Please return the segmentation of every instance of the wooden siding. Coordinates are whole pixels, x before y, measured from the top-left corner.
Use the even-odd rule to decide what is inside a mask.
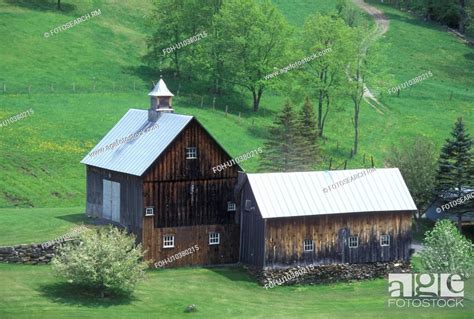
[[[285,266],[296,263],[305,264],[324,264],[336,262],[349,263],[358,263],[408,259],[411,240],[411,212],[374,212],[370,213],[358,213],[271,219],[266,219],[266,234],[265,265],[273,267],[278,266]],[[315,247],[315,252],[303,252],[303,243],[304,239],[313,239]],[[359,235],[359,248],[348,248],[348,238],[353,235]],[[390,235],[390,245],[386,247],[380,246],[380,235]]]
[[[133,232],[139,241],[141,239],[142,231],[143,206],[142,183],[141,178],[130,175],[89,166],[87,166],[87,180],[86,211],[86,215],[96,218],[103,218],[103,201],[103,179],[120,183],[120,224],[126,227],[128,231]]]
[[[240,260],[242,263],[260,267],[264,267],[265,231],[265,220],[261,217],[260,213],[256,213],[256,201],[249,183],[246,183],[242,190],[241,197],[239,200],[239,211],[241,218],[241,234],[240,238],[241,242],[240,249]],[[255,210],[245,211],[245,200],[251,200],[252,206]]]
[[[155,206],[154,227],[173,227],[197,225],[230,224],[235,224],[235,212],[227,212],[227,201],[235,201],[233,191],[237,178],[239,166],[233,166],[225,169],[218,173],[214,174],[212,167],[231,159],[197,121],[193,120],[158,159],[144,176],[144,206]],[[186,159],[186,147],[197,147],[198,159]],[[194,190],[190,191],[193,184]]]
[[[142,241],[147,251],[146,257],[156,262],[167,258],[179,252],[198,245],[200,250],[179,260],[173,262],[169,267],[189,265],[207,265],[229,263],[234,263],[238,261],[239,244],[239,225],[236,219],[236,212],[227,212],[227,201],[234,201],[234,188],[240,166],[234,165],[214,174],[212,168],[232,159],[194,118],[176,138],[143,176],[143,207],[153,206],[156,214],[152,217],[144,217]],[[221,245],[208,245],[208,233],[214,231],[219,232],[221,237]],[[163,235],[175,235],[175,249],[163,248]],[[197,159],[186,159],[186,147],[197,147]]]
[[[146,259],[155,262],[161,261],[196,245],[199,247],[199,250],[191,254],[167,264],[165,267],[170,268],[182,266],[225,264],[236,263],[238,260],[239,238],[239,229],[238,225],[210,225],[182,227],[162,228],[153,228],[152,218],[145,217],[144,224],[147,231],[144,232],[144,244],[148,249],[146,255]],[[175,235],[175,248],[163,248],[163,235]],[[216,232],[220,233],[220,244],[216,245],[209,245],[209,232]]]
[[[144,175],[144,182],[151,182],[190,180],[217,179],[227,178],[236,179],[240,168],[236,165],[224,169],[219,172],[214,173],[212,168],[231,159],[229,156],[194,118],[164,152]],[[186,147],[197,147],[198,159],[186,159]]]

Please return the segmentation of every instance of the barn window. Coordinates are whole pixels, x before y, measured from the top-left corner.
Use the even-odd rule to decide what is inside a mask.
[[[146,207],[145,212],[145,216],[154,216],[154,207]]]
[[[251,204],[252,204],[251,200],[246,200],[245,203],[245,209],[246,211],[250,211],[251,209]]]
[[[226,203],[228,204],[227,208],[227,211],[236,211],[236,204],[234,202],[230,201]]]
[[[383,246],[389,246],[390,244],[390,235],[381,235],[380,238],[380,245]]]
[[[197,159],[197,148],[195,147],[187,147],[186,150],[186,159]]]
[[[209,233],[209,245],[218,245],[220,242],[220,234],[218,233]]]
[[[163,237],[163,248],[174,248],[174,235],[166,235],[164,236]]]
[[[358,236],[350,236],[349,239],[349,248],[357,248],[359,243],[359,241]]]
[[[304,250],[305,252],[309,252],[314,251],[314,244],[313,240],[304,240]]]

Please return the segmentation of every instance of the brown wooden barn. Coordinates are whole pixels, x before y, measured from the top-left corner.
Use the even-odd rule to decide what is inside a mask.
[[[174,260],[170,266],[234,263],[238,261],[239,239],[239,226],[235,215],[236,211],[233,194],[238,175],[239,165],[234,165],[219,172],[213,172],[212,167],[232,159],[229,155],[194,117],[174,113],[172,107],[172,95],[161,78],[150,94],[151,105],[149,110],[130,109],[120,120],[82,161],[87,167],[87,191],[86,214],[92,217],[106,219],[126,227],[129,231],[134,233],[147,250],[147,258],[156,261],[160,261],[196,245],[200,249],[182,258]]]
[[[412,214],[416,207],[398,169],[374,169],[370,170],[355,170],[285,173],[248,174],[240,173],[236,196],[240,200],[239,211],[241,215],[240,262],[257,267],[276,268],[299,264],[358,263],[399,260],[408,260],[411,240]]]

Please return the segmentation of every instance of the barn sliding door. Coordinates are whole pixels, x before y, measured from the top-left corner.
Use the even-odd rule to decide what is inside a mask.
[[[120,183],[115,182],[103,179],[103,212],[102,217],[105,219],[111,220],[116,222],[120,222]]]

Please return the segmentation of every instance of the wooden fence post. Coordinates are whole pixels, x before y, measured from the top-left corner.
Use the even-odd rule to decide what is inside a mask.
[[[215,111],[215,105],[216,97],[213,97],[213,108]]]
[[[225,110],[225,115],[227,118],[228,112],[228,105],[226,105]]]
[[[371,160],[372,168],[374,167],[374,161],[373,156],[371,156]]]
[[[203,108],[203,102],[204,96],[201,96],[201,108]]]

